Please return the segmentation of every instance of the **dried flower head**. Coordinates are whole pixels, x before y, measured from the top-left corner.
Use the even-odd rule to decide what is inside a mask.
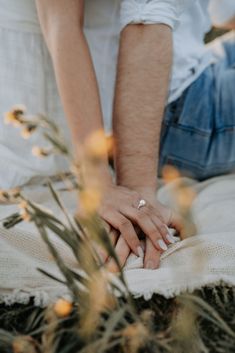
[[[80,201],[82,210],[89,214],[95,213],[99,207],[100,206],[101,198],[101,192],[96,188],[87,188],[80,193]]]
[[[32,215],[30,214],[29,207],[30,207],[27,201],[24,200],[22,201],[18,204],[18,206],[20,209],[21,210],[20,213],[21,216],[24,221],[29,222],[32,220]]]
[[[4,190],[0,189],[0,201],[3,202],[15,202],[19,199],[20,195],[20,188],[12,188],[14,189]]]
[[[11,196],[9,197],[15,199],[18,198],[20,195],[21,189],[18,187],[8,190],[8,194]]]
[[[9,193],[5,190],[0,189],[0,201],[5,202],[5,201],[9,201],[10,197]]]
[[[13,107],[14,108],[10,111],[5,113],[4,118],[4,123],[7,124],[11,124],[16,127],[21,126],[24,122],[24,117],[26,110],[26,109],[23,105],[20,105]]]
[[[33,134],[37,128],[37,126],[32,124],[29,124],[21,130],[21,135],[24,139],[28,139]]]
[[[188,187],[182,187],[177,194],[177,199],[178,205],[183,212],[183,210],[187,210],[191,207],[194,200],[196,196],[196,194],[194,190],[192,188]]]
[[[29,211],[25,209],[21,211],[20,214],[22,219],[26,222],[31,222],[32,218],[29,212],[27,212]]]
[[[108,146],[106,138],[103,130],[98,130],[94,132],[87,138],[85,145],[85,150],[87,155],[92,158],[102,159],[103,158],[107,155],[108,150]]]
[[[72,303],[64,299],[60,299],[55,303],[54,308],[54,312],[55,312],[57,316],[61,317],[65,317],[69,315],[71,312],[73,308],[73,307]]]
[[[179,178],[180,178],[180,174],[178,170],[174,167],[169,165],[165,166],[164,166],[162,174],[163,174],[163,179],[165,183],[169,183],[174,181]]]
[[[37,147],[39,146],[34,146],[32,149],[32,153],[34,156],[42,158],[45,157],[49,156],[51,154],[51,150],[43,148]]]

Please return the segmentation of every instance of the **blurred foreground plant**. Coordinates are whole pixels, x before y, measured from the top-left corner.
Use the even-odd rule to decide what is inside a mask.
[[[197,301],[194,296],[180,296],[172,316],[171,325],[160,334],[156,329],[156,321],[167,319],[156,315],[153,308],[139,310],[127,287],[122,270],[108,234],[96,212],[102,195],[102,185],[96,172],[106,150],[111,148],[112,143],[106,141],[104,133],[99,131],[90,136],[83,152],[83,162],[80,166],[74,163],[72,155],[64,143],[59,130],[51,121],[42,116],[28,117],[25,108],[20,106],[15,108],[5,116],[5,121],[21,128],[23,137],[28,138],[39,128],[52,147],[46,149],[39,146],[34,147],[32,153],[41,158],[45,158],[52,153],[56,152],[68,157],[71,164],[71,174],[61,176],[68,188],[78,192],[80,196],[81,212],[75,216],[68,213],[52,183],[48,180],[48,187],[52,198],[63,214],[65,221],[56,216],[50,211],[26,198],[20,189],[9,190],[0,192],[0,201],[17,203],[20,211],[4,219],[4,225],[8,230],[23,221],[34,222],[43,240],[46,244],[63,277],[59,279],[44,270],[39,269],[43,274],[67,287],[71,294],[71,301],[61,298],[54,305],[50,305],[45,311],[31,318],[30,330],[28,335],[15,337],[5,332],[0,332],[0,344],[6,347],[10,344],[14,353],[70,353],[111,352],[115,353],[162,352],[187,353],[191,347],[192,339],[199,336],[197,323],[199,311],[206,314],[207,319],[212,321],[231,338],[235,340],[235,334],[218,315],[201,301]],[[177,181],[173,190],[173,203],[184,219],[184,236],[195,234],[196,230],[189,211],[195,195],[187,185]],[[68,245],[76,262],[76,271],[67,266],[51,239],[51,232]],[[106,252],[110,258],[114,260],[119,270],[116,275],[110,274],[103,263],[99,249]],[[177,171],[168,168],[164,173],[165,182],[171,181],[179,177]],[[201,341],[197,339],[196,352],[207,352]]]

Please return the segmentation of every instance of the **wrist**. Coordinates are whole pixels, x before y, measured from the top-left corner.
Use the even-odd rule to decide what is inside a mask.
[[[78,167],[78,178],[82,184],[80,184],[84,186],[82,187],[100,190],[104,190],[107,186],[111,186],[115,185],[113,176],[111,170],[109,166],[108,161],[100,161],[97,163],[91,163],[87,160],[83,160],[83,162],[81,163],[77,163]]]
[[[125,158],[120,159],[116,158],[116,172],[117,184],[123,186],[136,190],[139,189],[148,189],[152,191],[157,189],[157,159],[149,156],[143,156],[139,155],[133,159],[134,158],[128,158],[126,155]]]

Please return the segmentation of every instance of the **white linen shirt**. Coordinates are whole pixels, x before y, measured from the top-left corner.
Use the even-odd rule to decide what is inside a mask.
[[[194,82],[206,67],[215,60],[212,53],[208,50],[204,43],[205,34],[209,31],[212,25],[212,20],[218,24],[224,23],[230,18],[235,16],[235,0],[123,0],[121,6],[121,24],[122,28],[129,24],[136,24],[141,23],[146,24],[156,24],[158,23],[165,24],[171,27],[173,31],[173,36],[174,54],[171,83],[169,89],[168,103],[176,100],[189,85]]]
[[[85,0],[85,31],[93,58],[99,85],[103,111],[105,127],[107,131],[111,131],[112,107],[119,38],[120,31],[128,24],[137,23],[149,24],[162,23],[171,27],[173,31],[174,55],[171,83],[170,82],[168,102],[172,102],[179,97],[182,93],[201,73],[214,59],[212,54],[205,46],[203,41],[205,34],[211,27],[211,20],[209,12],[209,3],[217,19],[223,7],[223,14],[228,9],[235,12],[235,0],[229,0],[117,0]],[[40,28],[35,4],[35,0],[0,0],[0,26],[11,28],[20,31],[26,31],[40,33]],[[220,5],[218,10],[218,1]]]
[[[220,17],[221,8],[223,8],[223,13],[228,15],[228,11],[235,15],[235,0],[111,0],[101,0],[97,1],[91,0],[87,0],[87,22],[90,22],[90,29],[94,20],[92,13],[97,15],[96,7],[100,16],[99,23],[100,25],[103,17],[103,28],[106,28],[107,43],[106,50],[103,55],[97,73],[100,84],[102,102],[105,124],[109,132],[111,128],[112,102],[116,69],[116,56],[118,49],[118,35],[117,30],[119,25],[121,30],[130,24],[142,24],[146,25],[159,23],[168,25],[172,28],[173,34],[174,55],[173,60],[172,75],[169,88],[168,103],[177,99],[188,86],[198,78],[205,68],[216,60],[212,52],[205,46],[204,41],[205,34],[211,29],[212,24],[211,15]],[[103,65],[103,75],[101,80],[99,80],[99,72]],[[111,36],[107,35],[109,30],[111,30]],[[88,12],[93,6],[93,11]],[[216,2],[217,6],[213,6],[214,2]],[[218,1],[221,3],[218,8]],[[120,8],[120,19],[119,16],[119,6]],[[97,27],[102,31],[101,26]]]

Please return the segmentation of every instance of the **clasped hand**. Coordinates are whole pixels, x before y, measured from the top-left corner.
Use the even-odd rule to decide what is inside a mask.
[[[178,217],[168,208],[164,206],[155,199],[155,191],[141,188],[141,191],[131,190],[122,186],[110,185],[104,191],[101,205],[98,211],[99,215],[108,226],[108,230],[113,244],[115,247],[121,266],[124,266],[129,255],[132,251],[135,255],[143,258],[145,268],[154,269],[158,267],[161,253],[167,250],[169,244],[175,243],[175,240],[169,232],[168,225],[180,231],[180,222]],[[113,260],[109,261],[107,254],[103,259],[108,263],[108,267],[113,271],[117,270],[116,266]],[[138,209],[139,203],[142,199],[146,201],[146,205]],[[145,234],[144,241],[140,241],[139,233]]]

